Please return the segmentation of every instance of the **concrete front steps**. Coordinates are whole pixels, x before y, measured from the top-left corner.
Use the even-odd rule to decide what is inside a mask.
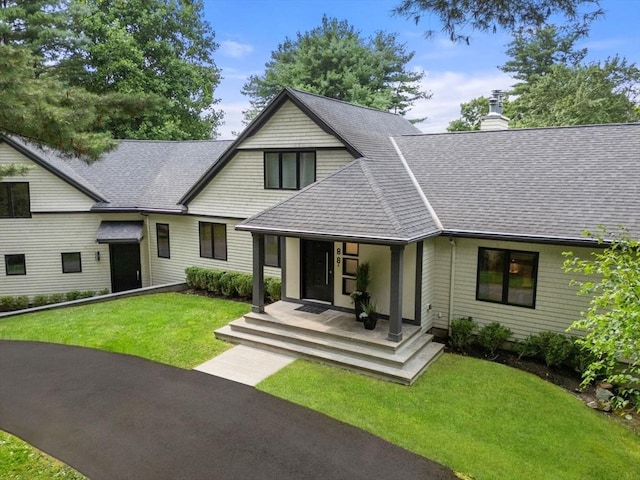
[[[386,321],[379,321],[375,332],[368,332],[350,315],[333,312],[335,315],[314,316],[310,314],[286,314],[277,317],[268,313],[260,314],[250,313],[215,331],[216,337],[229,342],[257,347],[307,358],[315,361],[345,368],[393,382],[409,385],[413,383],[419,376],[443,351],[444,345],[432,341],[434,336],[425,333],[418,327],[410,325],[403,329],[404,339],[400,342],[392,342],[385,339],[388,329]]]

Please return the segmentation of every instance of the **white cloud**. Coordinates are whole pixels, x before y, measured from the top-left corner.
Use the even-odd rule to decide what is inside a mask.
[[[250,54],[254,50],[253,46],[249,44],[245,44],[233,41],[222,41],[220,44],[220,49],[219,51],[222,55],[238,59],[238,58],[242,58]]]
[[[449,71],[443,72],[428,72],[422,83],[422,87],[432,92],[434,96],[429,100],[422,100],[416,103],[409,113],[407,118],[415,118],[428,117],[425,121],[415,126],[427,133],[445,132],[449,122],[460,117],[460,104],[480,96],[490,96],[491,90],[498,89],[507,90],[515,82],[512,78],[501,72],[487,72],[465,73]]]

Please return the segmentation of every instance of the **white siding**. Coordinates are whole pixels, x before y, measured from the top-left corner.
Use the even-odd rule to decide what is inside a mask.
[[[188,206],[190,214],[199,215],[209,215],[230,218],[247,218],[263,210],[292,195],[296,191],[288,190],[264,189],[264,168],[263,151],[240,151],[231,160],[211,181]],[[352,156],[344,150],[322,150],[316,152],[316,179],[320,180],[353,160]],[[280,144],[284,148],[289,144]]]
[[[95,202],[90,198],[65,181],[34,163],[26,157],[5,143],[0,143],[0,164],[25,164],[32,167],[25,176],[6,177],[2,181],[7,182],[29,182],[31,212],[89,211]],[[6,219],[1,219],[0,225],[4,226]]]
[[[151,215],[149,226],[149,246],[152,281],[155,285],[185,280],[185,268],[191,266],[197,266],[215,269],[252,273],[252,237],[250,233],[235,230],[238,220],[222,218],[208,217],[169,215]],[[205,222],[226,224],[227,236],[227,261],[200,257],[199,240],[199,221]],[[170,258],[159,258],[157,252],[156,223],[169,224],[170,250]],[[265,272],[266,276],[280,277],[280,268],[266,267]]]
[[[2,222],[2,234],[0,240],[0,295],[25,295],[32,296],[38,294],[63,293],[73,290],[99,290],[111,288],[109,249],[108,245],[96,243],[96,233],[101,220],[141,220],[139,215],[101,215],[85,213],[35,214],[32,218],[22,219],[12,219],[10,223]],[[27,275],[6,276],[4,256],[8,254],[25,254]],[[82,272],[62,274],[61,252],[81,252]],[[141,250],[142,282],[144,287],[149,285],[146,243],[142,241]],[[96,252],[100,252],[100,260],[96,260]]]
[[[576,287],[569,286],[570,276],[564,273],[562,269],[563,258],[562,251],[571,250],[584,258],[588,257],[590,250],[583,248],[573,248],[550,245],[456,238],[456,257],[454,273],[453,313],[452,318],[470,316],[481,325],[496,321],[510,328],[517,339],[521,339],[532,333],[543,331],[563,332],[588,306],[588,298],[576,296]],[[493,248],[501,248],[524,251],[539,252],[539,260],[535,309],[493,303],[475,300],[478,246]],[[448,294],[451,247],[445,238],[436,240],[436,298],[433,309],[442,316],[435,321],[435,327],[447,329],[449,299]]]
[[[335,137],[325,132],[304,113],[288,100],[265,124],[261,129],[242,143],[239,148],[278,148],[289,147],[293,148],[320,147],[343,147],[342,143]]]

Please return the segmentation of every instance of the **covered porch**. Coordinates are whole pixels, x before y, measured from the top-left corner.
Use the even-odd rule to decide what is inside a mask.
[[[234,343],[255,346],[345,368],[369,375],[407,385],[412,384],[427,367],[433,361],[442,353],[444,346],[432,341],[434,337],[416,325],[405,325],[403,338],[398,341],[388,340],[389,320],[380,320],[375,330],[365,330],[362,323],[356,321],[353,313],[336,310],[329,306],[307,305],[290,301],[280,301],[263,307],[261,312],[252,312],[216,331],[216,337]]]

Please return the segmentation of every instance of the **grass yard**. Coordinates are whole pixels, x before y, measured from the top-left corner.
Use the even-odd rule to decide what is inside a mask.
[[[231,348],[230,344],[214,338],[213,331],[248,312],[250,308],[249,304],[180,293],[168,293],[134,297],[76,307],[34,313],[0,320],[0,339],[41,341],[90,347],[107,351],[134,355],[183,368],[191,368]]]
[[[446,354],[433,364],[414,386],[407,387],[304,361],[298,361],[261,383],[257,388],[308,407],[368,431],[400,446],[446,465],[477,480],[545,479],[562,480],[589,479],[636,480],[640,471],[640,437],[599,413],[591,410],[567,392],[532,375],[502,365],[467,357]]]
[[[349,372],[299,360],[259,385],[261,390],[309,407],[371,432],[419,454],[447,465],[478,480],[547,479],[635,480],[640,469],[640,437],[588,408],[562,389],[521,371],[476,359],[445,354],[411,387],[396,385]],[[84,346],[135,355],[184,368],[191,368],[228,349],[231,345],[214,339],[212,331],[249,311],[248,304],[181,294],[159,294],[118,300],[111,302],[31,314],[0,320],[0,338],[44,341]],[[82,478],[79,474],[7,434],[0,432],[0,477],[13,479]]]

